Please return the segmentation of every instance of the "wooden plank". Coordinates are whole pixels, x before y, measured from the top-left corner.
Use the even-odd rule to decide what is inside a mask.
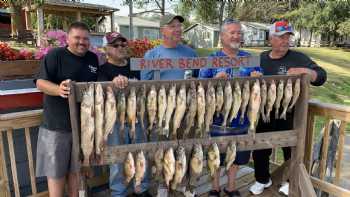
[[[304,165],[305,164],[299,164],[299,174],[300,172],[299,181],[299,186],[301,193],[301,197],[316,197],[316,194],[312,184],[310,180],[310,177]]]
[[[307,120],[307,126],[305,144],[305,154],[304,161],[306,168],[307,172],[309,173],[311,172],[312,160],[313,147],[314,131],[314,123],[315,117],[313,113],[309,110]]]
[[[38,116],[42,115],[43,110],[42,109],[38,109],[36,110],[30,110],[18,112],[14,112],[5,114],[0,114],[0,121],[3,121],[15,119],[25,118],[27,117]]]
[[[37,194],[36,182],[34,170],[33,158],[32,149],[31,141],[30,136],[30,130],[29,128],[25,128],[25,133],[26,145],[28,161],[29,169],[30,178],[32,194]]]
[[[309,102],[310,106],[310,110],[316,115],[327,117],[331,117],[331,118],[340,120],[348,122],[350,122],[350,107],[348,106],[341,105],[337,104],[323,103],[319,101],[315,100],[310,100]]]
[[[16,197],[20,197],[19,184],[17,175],[17,171],[15,155],[14,148],[13,136],[12,131],[13,133],[12,129],[8,129],[10,130],[7,130],[7,137],[9,148],[10,158],[11,166],[11,170],[13,182],[15,194]]]
[[[2,133],[3,135],[3,133],[0,129],[0,160],[1,158],[0,165],[0,190],[4,196],[5,197],[9,197],[11,196],[9,186],[9,184],[7,170],[5,157],[3,139]]]
[[[177,140],[171,141],[153,142],[134,144],[130,144],[115,146],[111,146],[107,147],[103,153],[102,164],[107,165],[119,162],[123,162],[128,152],[136,152],[142,150],[151,158],[153,154],[157,149],[161,148],[166,149],[170,147],[175,148],[180,145],[186,149],[186,152],[190,152],[192,150],[193,144],[201,144],[205,152],[212,143],[217,143],[218,146],[221,152],[226,151],[227,144],[232,141],[235,141],[237,144],[237,150],[251,150],[272,148],[279,147],[284,147],[295,146],[297,142],[296,132],[292,130],[288,131],[284,131],[268,133],[257,133],[254,140],[251,136],[243,135],[229,136],[219,137],[215,137],[199,139],[195,139]],[[92,165],[96,165],[94,162]]]
[[[326,192],[332,195],[339,197],[349,197],[350,195],[350,190],[348,190],[344,188],[338,186],[327,182],[311,176],[311,181],[314,187],[321,190]]]
[[[29,197],[49,197],[49,192],[47,191],[43,191],[45,192],[42,192],[28,196]]]
[[[344,152],[345,136],[345,129],[348,123],[349,122],[342,121],[339,130],[339,135],[338,150],[337,155],[338,157],[336,161],[336,167],[335,178],[335,182],[333,182],[337,185],[339,185],[340,181],[341,163],[343,159]]]
[[[320,163],[320,172],[319,176],[321,180],[325,180],[324,179],[326,172],[326,166],[328,151],[329,144],[330,130],[331,121],[329,117],[326,120],[326,125],[323,136],[322,150],[321,153],[322,154],[321,157],[322,159]]]
[[[42,110],[28,110],[30,111],[19,112],[4,114],[0,115],[0,128],[5,129],[17,129],[29,127],[34,127],[40,125],[42,121]]]
[[[0,68],[1,66],[0,73],[0,80],[18,79],[21,78],[28,78],[32,77],[39,71],[40,65],[40,60],[17,60],[15,61],[0,61]]]

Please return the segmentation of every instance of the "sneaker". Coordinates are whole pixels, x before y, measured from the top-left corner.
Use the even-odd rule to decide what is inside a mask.
[[[264,184],[256,181],[249,189],[250,192],[254,195],[258,195],[262,193],[263,193],[264,189],[270,187],[272,184],[272,180],[270,179],[268,183]]]
[[[282,182],[280,189],[279,187],[279,192],[287,196],[288,196],[289,192],[289,183],[288,182],[284,182],[283,184]]]

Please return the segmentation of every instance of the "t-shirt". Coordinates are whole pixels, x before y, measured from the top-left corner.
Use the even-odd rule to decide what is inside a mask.
[[[166,48],[162,45],[158,46],[151,50],[146,53],[144,58],[146,59],[163,58],[171,58],[192,57],[197,57],[197,55],[195,51],[191,48],[185,45],[179,44],[174,48]],[[185,75],[185,70],[181,69],[174,69],[170,70],[161,70],[160,73],[160,79],[163,80],[169,80],[184,79]],[[141,79],[144,80],[153,80],[154,78],[154,71],[146,70],[142,71],[141,72]]]
[[[63,80],[70,79],[77,82],[95,81],[97,80],[98,64],[98,60],[97,56],[93,52],[88,51],[83,57],[77,56],[72,53],[65,47],[57,48],[50,51],[44,58],[41,62],[41,67],[38,75],[35,79],[42,79],[47,80],[59,85]],[[71,126],[68,102],[68,99],[57,96],[51,96],[44,93],[43,116],[43,127],[44,127],[50,130],[71,132]]]
[[[119,75],[122,75],[129,78],[130,79],[140,79],[140,72],[138,71],[131,71],[130,68],[130,62],[128,61],[127,65],[123,66],[118,66],[107,62],[100,67],[98,75],[98,81],[109,81],[113,80],[113,78]]]

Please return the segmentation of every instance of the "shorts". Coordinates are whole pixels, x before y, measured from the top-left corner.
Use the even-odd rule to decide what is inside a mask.
[[[38,136],[36,162],[36,177],[40,177],[45,176],[51,178],[58,179],[62,178],[68,174],[68,173],[79,172],[80,167],[77,165],[73,165],[71,157],[72,141],[72,132],[55,131],[40,127]]]

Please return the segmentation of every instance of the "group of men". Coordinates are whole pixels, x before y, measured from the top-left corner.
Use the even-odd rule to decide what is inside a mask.
[[[37,150],[36,176],[47,176],[49,193],[53,197],[63,197],[66,183],[68,187],[68,195],[72,197],[78,196],[79,166],[74,166],[71,157],[72,137],[67,97],[70,93],[69,82],[73,80],[78,82],[87,81],[112,81],[117,88],[123,88],[127,86],[129,80],[152,80],[156,78],[162,80],[184,79],[186,71],[181,69],[163,70],[159,72],[147,71],[130,71],[130,63],[127,51],[128,44],[126,38],[118,32],[107,33],[104,38],[104,46],[107,57],[107,62],[99,67],[96,55],[89,51],[89,29],[84,23],[75,22],[68,28],[67,46],[51,50],[42,61],[40,72],[36,79],[36,87],[44,93],[44,108],[43,123],[39,130]],[[242,68],[234,69],[229,65],[224,68],[211,68],[196,70],[192,70],[192,77],[207,78],[233,78],[239,76],[251,76],[284,74],[297,74],[306,73],[310,75],[312,84],[317,86],[323,84],[326,80],[326,72],[308,57],[301,53],[289,49],[289,41],[294,32],[291,26],[287,21],[278,21],[273,24],[269,31],[269,39],[272,49],[261,54],[261,68]],[[163,43],[159,46],[149,51],[145,55],[146,59],[163,58],[197,57],[195,50],[181,43],[184,18],[177,15],[166,15],[161,18],[160,27]],[[239,56],[249,56],[249,53],[240,49],[243,34],[240,22],[233,19],[226,19],[220,30],[220,36],[222,47],[219,51],[214,52],[211,56],[227,56],[233,58]],[[271,149],[254,151],[252,153],[254,162],[256,182],[249,189],[252,194],[261,194],[265,188],[271,187],[272,183],[269,172],[269,157],[271,153]],[[228,196],[241,196],[236,187],[235,180],[239,165],[247,164],[251,155],[250,151],[238,152],[234,164],[228,171],[228,184],[222,191]],[[124,183],[122,168],[122,164],[110,165],[110,188],[112,196],[126,196],[128,188]],[[264,132],[276,130],[286,130],[291,129],[293,120],[293,113],[287,113],[287,120],[273,120],[267,124],[260,121],[257,128],[257,132]],[[116,125],[112,134],[109,138],[108,144],[131,143],[127,134],[128,127],[125,128],[125,139],[119,139],[118,130],[120,125]],[[147,172],[142,184],[135,189],[133,196],[151,196],[148,191],[149,187],[149,176]],[[247,132],[249,122],[246,117],[243,124],[238,124],[238,120],[235,119],[228,125],[236,130],[235,134],[243,134]],[[219,173],[217,173],[212,182],[212,189],[208,195],[212,196],[220,196],[221,191],[219,181]],[[288,182],[282,184],[280,191],[288,196]],[[285,161],[290,158],[290,148],[284,148]],[[219,125],[223,117],[216,117],[213,123]],[[221,135],[220,131],[211,131],[212,135]],[[136,139],[137,144],[144,139]],[[139,125],[137,131],[142,132]]]

